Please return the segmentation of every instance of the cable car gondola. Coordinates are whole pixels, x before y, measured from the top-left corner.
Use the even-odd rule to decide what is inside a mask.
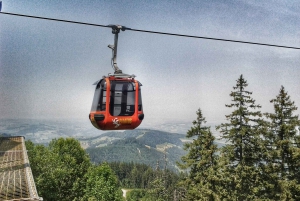
[[[116,25],[109,25],[112,29],[112,33],[115,34],[114,42],[114,46],[110,45],[108,47],[112,49],[113,53],[112,63],[113,61],[113,67],[115,71],[113,75],[103,76],[103,78],[95,83],[96,87],[93,101],[89,118],[94,127],[98,129],[105,130],[121,130],[134,129],[140,125],[144,117],[142,104],[141,89],[142,84],[136,80],[134,75],[123,74],[121,70],[118,67],[116,62],[117,52],[118,33],[122,30],[124,31],[127,27]]]

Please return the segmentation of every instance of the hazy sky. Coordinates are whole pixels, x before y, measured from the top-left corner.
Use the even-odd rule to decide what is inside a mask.
[[[142,90],[145,118],[141,126],[153,126],[158,123],[171,122],[190,122],[196,118],[195,112],[200,106],[209,124],[222,122],[231,111],[224,106],[231,101],[229,94],[241,73],[249,83],[248,90],[253,92],[253,97],[262,107],[262,112],[273,112],[273,106],[269,101],[277,95],[281,86],[284,86],[298,107],[300,107],[300,50],[296,50],[178,37],[128,31],[119,34],[118,65],[125,73],[137,75],[137,79],[143,84]],[[113,35],[111,29],[20,17],[0,14],[0,118],[75,118],[87,120],[93,98],[94,88],[92,84],[103,76],[113,72],[110,64],[111,50],[106,46],[113,43]],[[65,0],[44,1],[40,0],[2,0],[2,12],[7,12],[85,22],[105,25],[112,24],[120,24],[131,28],[221,38],[300,47],[300,2],[295,0],[271,0],[267,1],[255,0],[250,1],[236,0],[195,0],[173,1],[151,0],[147,1]]]

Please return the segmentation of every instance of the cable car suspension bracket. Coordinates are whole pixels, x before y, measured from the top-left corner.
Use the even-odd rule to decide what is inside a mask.
[[[120,76],[121,73],[122,77],[126,77],[126,74],[123,74],[121,69],[117,66],[117,51],[118,39],[118,35],[120,31],[120,30],[125,31],[127,29],[131,29],[124,26],[118,25],[109,25],[107,26],[112,28],[112,32],[114,35],[114,45],[108,45],[109,48],[112,49],[112,66],[115,72],[113,73],[117,76]]]

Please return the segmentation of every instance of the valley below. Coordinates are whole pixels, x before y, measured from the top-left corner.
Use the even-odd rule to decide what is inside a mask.
[[[184,144],[192,140],[185,137],[184,130],[188,130],[191,125],[183,124],[168,124],[157,126],[153,129],[149,128],[141,128],[133,130],[121,131],[112,131],[106,132],[95,129],[89,122],[80,121],[54,120],[30,120],[20,119],[16,120],[10,119],[0,120],[0,134],[3,136],[24,136],[25,140],[29,140],[36,144],[40,144],[47,145],[53,139],[62,137],[65,138],[71,137],[77,139],[89,155],[93,163],[112,162],[116,161],[138,163],[146,164],[157,169],[167,168],[176,172],[180,170],[176,163],[180,161],[181,157],[185,155]],[[221,147],[223,142],[215,142]],[[177,131],[182,133],[175,133]]]

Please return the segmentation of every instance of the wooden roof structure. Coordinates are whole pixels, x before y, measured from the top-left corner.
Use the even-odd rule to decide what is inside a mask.
[[[0,137],[0,200],[7,201],[38,201],[43,199],[38,196],[27,154],[24,137],[20,136],[15,136],[11,137]]]

